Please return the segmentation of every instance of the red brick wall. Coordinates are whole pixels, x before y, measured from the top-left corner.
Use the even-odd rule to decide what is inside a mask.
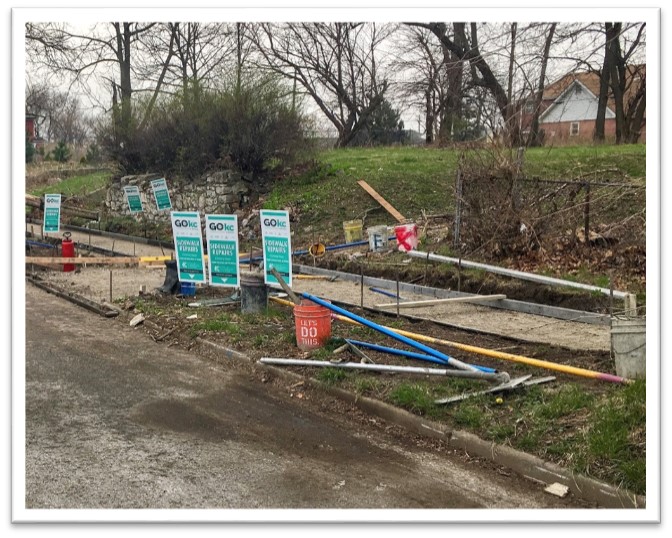
[[[26,118],[26,132],[29,140],[32,141],[35,137],[35,123],[34,118]]]
[[[560,145],[583,144],[592,142],[595,124],[595,120],[585,120],[577,122],[563,122],[543,124],[541,127],[545,132],[544,145]],[[605,139],[610,140],[615,139],[615,119],[607,119],[605,122]],[[578,134],[574,135],[570,135],[571,123],[579,123],[579,129]]]

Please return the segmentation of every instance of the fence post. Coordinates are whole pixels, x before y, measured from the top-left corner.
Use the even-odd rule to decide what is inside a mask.
[[[454,229],[453,246],[455,249],[459,248],[460,240],[461,219],[462,207],[463,183],[461,166],[458,166],[456,176],[455,214]]]
[[[586,245],[590,246],[589,230],[590,226],[590,185],[589,181],[584,183],[585,189],[584,216],[584,236]]]

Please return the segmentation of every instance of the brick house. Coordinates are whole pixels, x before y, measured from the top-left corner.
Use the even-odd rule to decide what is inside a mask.
[[[544,143],[558,145],[579,144],[592,142],[597,114],[600,82],[598,74],[591,72],[577,72],[567,74],[545,88],[540,106],[541,112],[539,119],[540,127],[543,131]],[[624,105],[627,109],[630,101],[634,96],[640,84],[641,77],[645,77],[645,65],[628,66],[626,73],[626,90],[624,98]],[[519,106],[520,131],[525,135],[529,132],[535,105],[534,96],[532,95]],[[613,95],[610,89],[608,96],[605,124],[605,137],[607,141],[615,140],[616,119]],[[645,115],[638,142],[646,143],[646,124]]]

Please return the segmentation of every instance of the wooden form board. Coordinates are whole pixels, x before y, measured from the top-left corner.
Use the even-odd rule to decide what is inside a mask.
[[[401,301],[398,304],[399,308],[417,308],[449,303],[466,302],[484,302],[502,300],[506,299],[506,295],[498,294],[499,295],[479,296],[457,297],[451,298],[435,299],[416,301],[409,301],[405,302]],[[397,303],[376,304],[376,308],[391,307],[397,307]]]
[[[363,180],[359,180],[358,184],[389,212],[398,222],[403,223],[406,221],[406,218],[402,215],[367,183],[367,182]]]

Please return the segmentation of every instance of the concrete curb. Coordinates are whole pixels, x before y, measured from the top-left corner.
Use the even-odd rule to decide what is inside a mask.
[[[353,404],[363,411],[418,434],[447,441],[451,447],[483,458],[510,469],[527,478],[548,484],[557,482],[567,486],[574,495],[581,499],[594,503],[603,508],[646,508],[646,498],[585,476],[574,473],[557,465],[504,445],[486,441],[469,432],[447,429],[444,425],[433,422],[391,405],[371,398],[361,396],[340,388],[326,386],[313,378],[309,378],[271,365],[263,364],[264,368],[268,369],[279,376],[294,381],[302,381],[331,395]],[[196,341],[222,352],[226,358],[254,363],[252,359],[246,355],[197,336]]]

